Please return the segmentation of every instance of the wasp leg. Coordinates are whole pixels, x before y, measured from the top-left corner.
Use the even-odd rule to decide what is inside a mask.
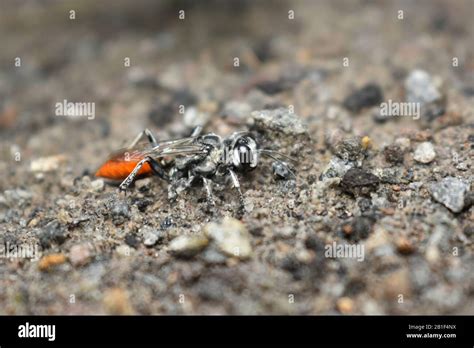
[[[244,198],[241,190],[239,181],[237,176],[235,172],[230,169],[228,169],[228,171],[232,179],[232,180],[234,187],[238,190],[239,196],[239,200],[240,206],[243,210],[244,206]]]
[[[195,137],[199,136],[199,135],[202,131],[203,127],[201,126],[196,126],[191,134],[191,137]]]
[[[210,181],[203,177],[202,178],[204,187],[206,191],[207,197],[208,205],[213,207],[215,206],[215,202],[213,197],[212,190],[210,185]]]
[[[187,178],[181,178],[172,182],[168,187],[168,199],[171,200],[175,200],[177,197],[179,195],[184,191],[188,189],[192,184],[196,177],[195,176],[191,176]]]
[[[145,163],[149,163],[154,173],[164,180],[169,180],[168,176],[166,174],[160,166],[159,163],[152,158],[150,157],[145,157],[145,158],[139,161],[136,165],[132,172],[127,176],[119,186],[121,190],[126,190],[130,185],[133,181],[140,170]]]
[[[154,159],[150,157],[146,157],[148,158],[148,163],[149,163],[152,170],[157,176],[164,180],[169,182],[170,180],[169,176],[168,175],[163,169],[161,165]]]
[[[132,148],[133,147],[146,135],[148,139],[149,142],[154,146],[158,145],[157,144],[157,141],[153,134],[152,133],[147,127],[144,131],[140,132],[128,147],[128,148]]]

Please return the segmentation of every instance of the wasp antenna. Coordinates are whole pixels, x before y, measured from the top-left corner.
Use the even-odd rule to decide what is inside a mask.
[[[280,156],[286,159],[295,163],[298,161],[284,154],[273,150],[265,149],[259,149],[258,152],[266,155],[270,157],[270,155],[273,155]]]

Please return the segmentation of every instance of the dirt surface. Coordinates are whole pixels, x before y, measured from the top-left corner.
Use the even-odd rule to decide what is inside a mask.
[[[473,197],[474,101],[474,1],[350,1],[244,2],[138,1],[2,1],[0,7],[0,135],[0,242],[12,251],[32,246],[40,260],[3,254],[0,260],[0,314],[470,314],[474,313]],[[216,208],[208,208],[204,189],[198,185],[171,203],[167,197],[167,183],[155,177],[137,181],[125,194],[92,174],[111,152],[129,142],[147,126],[160,140],[188,136],[195,124],[205,124],[205,131],[226,136],[237,130],[253,129],[263,147],[275,149],[298,161],[293,167],[297,180],[287,173],[273,174],[271,159],[262,159],[256,171],[240,176],[245,199],[244,214],[239,213],[238,195],[231,186],[214,185]],[[57,115],[56,102],[95,102],[95,117]],[[422,107],[418,116],[383,115],[381,102],[415,102]],[[346,245],[358,246],[361,255],[327,254]]]

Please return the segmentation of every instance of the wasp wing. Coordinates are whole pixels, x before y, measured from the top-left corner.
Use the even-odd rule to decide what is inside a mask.
[[[150,147],[150,143],[142,142],[130,148],[123,148],[115,152],[109,157],[108,161],[134,161],[142,159],[147,156],[155,158],[167,157],[172,156],[172,157],[205,153],[202,145],[195,143],[195,137],[189,137],[185,138],[159,142],[154,147]]]
[[[195,143],[196,137],[189,137],[185,138],[160,142],[157,145],[145,152],[145,156],[148,155],[152,156],[156,158],[162,157],[175,156],[197,154],[202,154],[206,152],[202,144]]]
[[[152,147],[147,143],[139,143],[131,147],[121,149],[112,154],[106,162],[100,166],[95,175],[99,177],[115,180],[123,180],[133,171],[138,163],[147,156],[157,159],[166,157],[171,158],[179,156],[189,156],[206,153],[205,148],[200,144],[195,141],[196,137],[192,137],[160,142]],[[142,166],[138,175],[146,175],[151,174],[152,170],[148,163],[144,163]]]

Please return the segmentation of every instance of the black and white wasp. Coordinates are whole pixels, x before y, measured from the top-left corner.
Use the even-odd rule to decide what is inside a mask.
[[[137,136],[129,146],[113,154],[96,172],[95,176],[115,180],[121,180],[120,189],[125,191],[135,179],[154,174],[169,182],[168,191],[168,199],[173,200],[182,192],[188,189],[197,182],[202,182],[206,192],[208,204],[215,205],[210,182],[224,184],[230,179],[238,193],[241,206],[243,206],[243,199],[238,174],[254,170],[260,162],[260,156],[268,156],[275,161],[273,168],[277,175],[283,171],[294,176],[286,160],[293,160],[287,156],[273,150],[260,148],[251,133],[245,131],[232,133],[229,137],[223,138],[213,133],[201,134],[203,127],[196,127],[189,137],[173,140],[157,142],[150,130],[146,129]],[[145,135],[149,143],[139,142]]]

